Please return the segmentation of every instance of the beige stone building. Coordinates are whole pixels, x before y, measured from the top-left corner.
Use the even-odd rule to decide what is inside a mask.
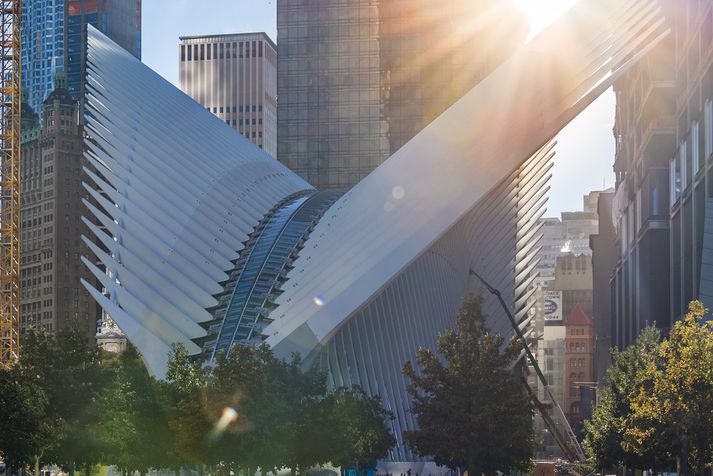
[[[238,132],[273,156],[277,156],[277,57],[276,44],[264,33],[243,33],[223,35],[189,36],[181,37],[179,49],[179,78],[181,90],[190,96]]]

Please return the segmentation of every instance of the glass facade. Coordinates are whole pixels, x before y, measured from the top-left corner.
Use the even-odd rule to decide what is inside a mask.
[[[23,86],[27,91],[29,104],[35,111],[42,111],[42,102],[54,88],[54,78],[57,71],[64,70],[67,76],[67,86],[75,99],[80,99],[84,96],[83,79],[85,72],[85,55],[84,48],[87,23],[91,24],[139,59],[141,54],[141,0],[48,0],[23,2],[22,13],[23,30],[22,35],[22,64]]]
[[[352,186],[389,156],[387,123],[383,115],[382,104],[378,0],[335,0],[328,2],[306,2],[302,0],[281,0],[278,4],[278,159],[319,189]]]
[[[56,71],[64,69],[64,37],[65,21],[64,10],[65,4],[64,0],[48,0],[44,1],[26,1],[22,3],[22,72],[23,88],[27,91],[29,103],[33,110],[42,111],[42,103],[46,97],[54,88],[54,78]]]
[[[278,36],[278,159],[319,189],[352,186],[374,169],[476,84],[525,40],[527,29],[523,19],[498,1],[477,2],[418,0],[279,0],[277,10]],[[488,30],[478,24],[477,18],[486,13],[491,16]]]
[[[265,314],[271,309],[270,297],[279,287],[280,281],[284,279],[290,263],[295,257],[312,228],[330,205],[342,194],[338,190],[329,192],[300,194],[296,197],[289,198],[275,208],[256,228],[235,264],[222,294],[218,296],[219,304],[212,312],[216,320],[208,324],[208,337],[204,338],[203,350],[213,358],[220,352],[228,352],[233,344],[262,341],[260,331],[269,321]]]

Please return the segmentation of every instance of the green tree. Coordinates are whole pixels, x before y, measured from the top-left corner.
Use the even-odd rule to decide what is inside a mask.
[[[659,330],[650,325],[640,333],[635,343],[622,351],[612,348],[612,364],[607,371],[606,377],[608,384],[602,391],[600,401],[593,411],[591,420],[585,422],[585,437],[583,445],[588,457],[597,467],[606,469],[618,466],[625,466],[631,468],[644,468],[663,469],[669,467],[671,460],[659,446],[651,446],[644,448],[638,453],[624,449],[623,445],[632,410],[631,403],[633,396],[638,393],[644,378],[643,372],[655,359],[661,338]]]
[[[98,396],[89,413],[95,417],[87,432],[88,436],[99,447],[99,460],[107,464],[115,464],[125,475],[137,470],[143,474],[150,469],[172,467],[171,454],[173,440],[169,422],[169,404],[167,386],[149,375],[139,354],[133,346],[130,346],[111,363],[111,380]]]
[[[377,461],[386,457],[389,450],[395,445],[395,440],[387,423],[394,418],[392,413],[383,408],[380,397],[376,396],[369,397],[361,387],[355,386],[350,389],[344,388],[339,388],[325,400],[331,408],[324,414],[332,415],[333,421],[328,427],[334,433],[323,436],[326,441],[336,443],[335,447],[330,450],[332,463],[342,467],[355,468],[358,472],[365,469],[375,467]]]
[[[293,472],[302,474],[314,466],[337,461],[360,467],[372,465],[393,446],[393,438],[385,422],[392,416],[382,408],[378,397],[369,397],[359,388],[328,391],[326,374],[314,367],[305,370],[302,360],[296,355],[289,360],[277,359],[267,345],[255,346],[234,346],[229,354],[219,354],[214,366],[206,367],[187,355],[183,347],[174,348],[168,371],[168,386],[173,404],[169,425],[177,433],[175,454],[186,464],[205,464],[212,467],[219,466],[236,473],[242,471],[252,472],[258,468],[267,471],[290,467]]]
[[[502,336],[491,334],[486,325],[486,316],[482,313],[481,298],[467,297],[456,317],[454,330],[447,330],[437,338],[438,355],[426,349],[419,349],[416,360],[422,371],[417,372],[409,361],[402,372],[411,380],[409,391],[412,398],[411,410],[416,416],[419,429],[405,433],[406,442],[421,456],[434,458],[435,463],[453,468],[467,467],[470,475],[493,474],[497,471],[508,472],[517,470],[526,471],[531,468],[531,456],[534,448],[533,413],[528,399],[522,389],[519,376],[511,370],[519,351],[515,343],[505,346]]]
[[[625,436],[624,447],[639,454],[645,453],[649,448],[667,446],[668,454],[677,457],[679,474],[687,475],[690,462],[699,474],[703,474],[706,462],[713,460],[713,323],[702,321],[707,311],[699,301],[692,301],[686,316],[675,324],[668,338],[659,345],[656,355],[643,371],[642,385],[633,396],[631,404],[632,410]]]
[[[48,401],[41,418],[44,437],[36,440],[34,460],[36,473],[43,463],[56,463],[68,471],[96,463],[98,457],[94,443],[87,435],[86,428],[94,420],[89,411],[92,403],[106,382],[106,373],[102,364],[100,350],[87,339],[86,333],[78,328],[69,326],[52,335],[40,330],[29,330],[24,337],[19,361],[16,367],[19,373],[39,382]]]
[[[175,345],[172,350],[169,362],[167,376],[167,391],[170,404],[169,408],[168,425],[172,432],[172,439],[171,458],[176,467],[204,465],[211,465],[215,463],[211,458],[207,446],[207,438],[213,428],[206,414],[207,401],[206,396],[206,388],[210,374],[210,369],[188,355],[186,349],[183,345]]]
[[[51,436],[51,432],[43,418],[48,404],[47,394],[38,375],[26,372],[17,366],[8,369],[0,365],[0,452],[3,456],[8,467],[14,470],[28,464],[34,463],[40,448],[46,445]]]

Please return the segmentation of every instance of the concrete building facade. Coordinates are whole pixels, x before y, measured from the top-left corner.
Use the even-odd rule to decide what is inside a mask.
[[[347,188],[356,184],[486,76],[526,40],[527,28],[523,18],[504,2],[490,0],[485,2],[464,2],[460,0],[342,0],[305,2],[301,0],[278,0],[277,6],[278,50],[278,159],[319,189]],[[488,22],[477,22],[487,15]]]
[[[179,49],[179,76],[180,88],[217,117],[274,157],[277,155],[277,46],[265,33],[242,33],[238,34],[181,37]]]
[[[85,194],[82,187],[83,145],[83,135],[79,120],[79,106],[66,87],[65,79],[59,78],[57,87],[44,101],[42,119],[25,103],[23,122],[21,182],[22,189],[21,216],[22,235],[21,265],[21,328],[22,332],[31,327],[54,332],[68,325],[75,325],[85,330],[89,339],[95,335],[98,316],[98,307],[81,284],[80,279],[94,279],[78,258],[89,250],[81,241],[81,235],[87,231],[81,219],[85,211],[82,200]]]
[[[692,299],[702,299],[709,307],[713,302],[713,273],[706,252],[712,234],[706,218],[712,213],[709,200],[713,195],[713,8],[711,0],[662,1],[672,34],[614,85],[617,96],[617,115],[614,133],[617,141],[615,169],[617,181],[613,207],[618,251],[618,259],[611,285],[613,323],[613,343],[620,347],[630,345],[644,326],[654,323],[666,333],[674,321],[681,317]]]
[[[555,268],[557,258],[571,253],[575,255],[586,255],[591,256],[592,252],[589,243],[589,236],[596,233],[598,229],[598,222],[596,202],[602,191],[593,191],[583,197],[582,202],[583,206],[582,210],[562,212],[560,217],[550,217],[542,218],[543,228],[543,236],[541,242],[541,249],[537,255],[540,259],[537,267],[538,275],[536,283],[539,287],[544,288],[555,278]]]
[[[560,292],[562,297],[562,315],[566,320],[578,305],[587,315],[591,315],[593,311],[593,286],[592,259],[590,255],[569,253],[556,259],[555,272],[555,279],[549,283],[548,289]]]
[[[600,195],[598,200],[597,209],[599,228],[598,233],[590,236],[590,246],[592,250],[592,272],[593,290],[592,301],[595,341],[595,380],[600,387],[606,384],[606,371],[610,364],[611,358],[610,350],[613,346],[613,341],[612,296],[610,283],[615,271],[618,255],[616,245],[616,231],[614,227],[612,211],[614,192],[607,192]]]
[[[563,406],[565,399],[565,347],[566,329],[563,324],[546,326],[537,343],[536,359],[551,389],[553,395],[559,405]],[[534,421],[535,431],[541,443],[535,450],[535,458],[540,459],[551,459],[564,456],[553,436],[540,416],[536,415]],[[554,408],[554,404],[545,390],[533,376],[531,383],[537,390],[538,399],[550,408],[549,414],[561,433],[564,433],[564,424],[559,414]]]

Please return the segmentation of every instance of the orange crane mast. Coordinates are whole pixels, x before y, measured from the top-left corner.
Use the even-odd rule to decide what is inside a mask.
[[[21,0],[0,0],[0,127],[0,291],[0,365],[10,366],[19,358],[20,344],[20,182],[21,123]]]

